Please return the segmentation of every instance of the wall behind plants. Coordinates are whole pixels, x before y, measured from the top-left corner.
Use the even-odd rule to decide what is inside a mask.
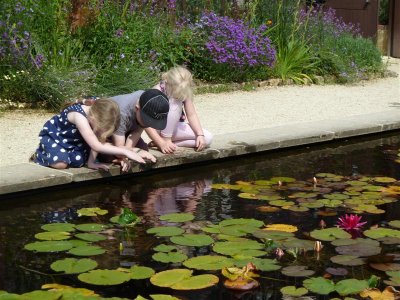
[[[215,0],[180,0],[140,0],[136,1],[68,0],[3,0],[0,4],[0,104],[10,104],[20,101],[57,110],[64,101],[86,95],[109,96],[149,87],[156,83],[162,72],[175,65],[185,65],[193,71],[195,78],[212,82],[240,82],[252,80],[263,80],[273,77],[293,80],[300,83],[314,80],[315,76],[333,74],[343,82],[358,80],[369,72],[381,71],[380,55],[376,55],[375,46],[370,42],[359,37],[351,24],[345,24],[331,12],[323,12],[316,3],[297,0],[249,0],[241,1]],[[341,39],[341,44],[332,47],[333,40]],[[351,72],[356,63],[357,73]],[[343,49],[354,49],[349,52]]]

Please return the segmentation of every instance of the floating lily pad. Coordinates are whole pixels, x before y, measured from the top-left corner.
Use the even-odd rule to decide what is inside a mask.
[[[35,234],[35,238],[41,240],[56,241],[69,239],[71,237],[69,232],[63,232],[49,231],[45,231],[47,232],[42,232]]]
[[[73,246],[74,247],[86,246],[90,244],[88,241],[81,240],[75,239],[71,239],[73,240],[68,240],[68,242],[70,242]]]
[[[241,187],[237,185],[229,184],[212,184],[211,187],[215,189],[224,189],[239,190]]]
[[[201,256],[193,257],[183,262],[183,265],[188,268],[192,269],[203,270],[219,270],[225,267],[228,267],[233,266],[233,260],[228,258],[224,256],[210,255],[205,255]]]
[[[64,295],[62,293],[58,292],[52,292],[36,290],[31,292],[25,293],[21,295],[11,294],[6,294],[3,298],[1,294],[0,296],[0,300],[18,300],[22,299],[37,300],[57,300]],[[16,295],[15,297],[12,295]]]
[[[179,282],[186,279],[191,277],[193,272],[192,270],[184,269],[171,269],[173,270],[168,270],[156,273],[150,279],[151,283],[157,286],[162,287],[170,287]]]
[[[88,232],[96,232],[101,231],[107,228],[107,226],[102,224],[92,223],[86,223],[88,224],[84,224],[76,225],[76,229],[81,231]]]
[[[246,199],[256,200],[258,199],[257,194],[253,193],[239,193],[238,196],[239,198]]]
[[[356,256],[350,255],[338,255],[330,257],[330,260],[335,263],[347,266],[355,266],[362,265],[365,263],[364,260]]]
[[[292,249],[296,248],[308,251],[314,250],[315,242],[309,240],[305,240],[294,238],[290,238],[284,241],[283,240],[282,247],[285,249]]]
[[[39,242],[29,243],[23,247],[27,250],[41,252],[56,252],[65,251],[70,249],[73,247],[72,243],[71,243],[67,241],[43,241]]]
[[[361,242],[356,244],[339,246],[335,249],[337,253],[345,255],[352,255],[361,257],[365,257],[379,254],[381,252],[381,248],[378,244],[378,246],[369,244],[364,242]]]
[[[131,278],[131,279],[138,280],[150,278],[151,276],[155,274],[155,273],[154,269],[148,267],[135,265],[130,268]]]
[[[371,229],[364,231],[364,235],[371,238],[376,239],[384,237],[391,237],[400,238],[400,231],[398,230],[387,228],[378,228],[374,229]]]
[[[327,295],[335,290],[335,284],[330,280],[326,279],[322,277],[317,277],[313,278],[307,279],[303,281],[303,286],[309,290],[315,293],[323,295]]]
[[[368,265],[373,268],[378,270],[386,272],[389,271],[399,271],[400,269],[400,264],[396,263],[371,263]]]
[[[334,193],[330,194],[325,194],[323,197],[327,199],[334,200],[344,200],[349,198],[349,196],[345,194],[337,193]]]
[[[78,279],[83,282],[90,284],[97,285],[116,285],[129,281],[131,278],[130,274],[128,273],[123,272],[115,270],[99,269],[95,270],[92,270],[86,273],[83,273],[78,276]]]
[[[89,246],[84,246],[73,248],[68,251],[69,254],[72,254],[78,256],[88,256],[99,255],[105,253],[105,249],[102,248],[98,246],[93,246],[87,245]]]
[[[41,229],[48,231],[63,232],[71,232],[75,231],[75,226],[74,224],[66,223],[49,223],[51,224],[46,224],[42,226],[41,225]]]
[[[163,252],[168,252],[178,249],[174,246],[170,245],[161,244],[153,248],[154,251]]]
[[[216,242],[213,247],[213,251],[220,254],[232,256],[237,255],[244,254],[250,250],[256,250],[263,249],[264,245],[255,241],[251,240],[247,240],[245,241],[241,241],[237,242],[233,241],[220,242]]]
[[[152,258],[156,261],[162,262],[165,263],[176,263],[184,261],[188,258],[186,255],[181,252],[175,251],[164,253],[166,252],[160,252],[153,254]]]
[[[295,182],[296,180],[295,178],[285,177],[272,177],[271,179],[270,177],[270,181],[276,183],[280,182],[279,181],[283,183],[283,182],[288,183]]]
[[[283,295],[286,295],[296,297],[300,297],[305,295],[309,292],[308,291],[305,287],[297,288],[294,286],[286,286],[280,289],[280,290]]]
[[[284,275],[292,277],[305,277],[312,276],[315,272],[312,270],[307,270],[308,267],[306,266],[290,266],[283,268],[281,271]]]
[[[341,296],[345,296],[351,294],[357,294],[361,292],[369,287],[368,281],[364,280],[350,279],[346,279],[340,281],[336,283],[335,289]]]
[[[351,235],[342,229],[340,228],[332,227],[334,228],[328,228],[319,230],[315,230],[310,233],[310,236],[314,238],[315,239],[325,241],[332,241],[338,238],[351,238]]]
[[[329,199],[320,199],[316,202],[323,204],[325,207],[332,208],[338,207],[342,205],[343,203],[343,201],[342,200],[338,200],[334,199],[335,200]]]
[[[387,224],[389,224],[389,226],[397,228],[400,228],[400,220],[395,220],[391,221]]]
[[[304,206],[291,206],[287,208],[289,210],[295,212],[305,212],[309,211],[309,208]],[[282,208],[284,208],[283,206]]]
[[[98,264],[97,263],[97,262],[91,259],[85,258],[83,259],[67,258],[60,260],[56,261],[50,265],[51,269],[57,272],[63,272],[67,274],[82,273],[96,268]]]
[[[89,208],[83,208],[78,210],[77,212],[79,216],[91,216],[104,215],[108,213],[108,211],[103,209],[101,209],[98,207],[93,207]]]
[[[289,198],[306,198],[304,199],[310,198],[314,198],[318,196],[318,193],[312,193],[302,192],[299,192],[295,193],[289,196]]]
[[[281,231],[285,232],[294,232],[298,231],[298,228],[296,226],[288,224],[268,224],[270,225],[266,225],[266,227],[262,229],[265,230]]]
[[[238,237],[244,236],[248,234],[248,233],[252,233],[258,229],[257,227],[245,225],[232,225],[230,226],[226,226],[220,227],[220,232],[223,234]]]
[[[389,177],[372,177],[373,181],[381,183],[392,183],[397,181],[396,179]]]
[[[280,209],[279,207],[271,206],[260,206],[256,208],[258,211],[267,213],[271,213],[279,211]]]
[[[269,239],[275,241],[280,241],[285,240],[294,236],[294,234],[289,232],[280,231],[268,230],[258,230],[251,234],[254,236],[261,239]]]
[[[203,234],[182,234],[184,235],[176,236],[172,236],[170,239],[173,243],[184,246],[191,246],[198,247],[207,246],[213,243],[214,241],[210,236]]]
[[[272,205],[281,207],[286,206],[291,206],[296,204],[292,201],[278,200],[272,200],[274,201],[270,201],[269,204]]]
[[[224,220],[219,223],[219,226],[224,226],[241,225],[245,225],[255,227],[261,227],[265,224],[263,222],[255,219],[237,218],[233,219],[230,219]]]
[[[279,263],[275,260],[266,258],[246,258],[246,259],[239,260],[241,259],[235,259],[234,261],[234,265],[238,267],[243,267],[247,265],[250,260],[254,265],[255,265],[257,269],[264,272],[275,271],[280,269],[282,267],[281,266],[276,264]]]
[[[107,239],[104,235],[91,233],[80,233],[75,235],[75,237],[76,237],[83,240],[87,241],[92,242],[102,241]]]
[[[179,282],[178,282],[172,286],[169,287],[176,290],[195,290],[207,288],[215,285],[219,282],[219,278],[217,276],[209,274],[204,274],[202,275],[193,276],[191,277],[186,279]]]
[[[170,214],[166,214],[159,217],[160,220],[177,223],[190,221],[194,219],[194,215],[189,213],[172,213]]]
[[[169,226],[158,226],[160,227],[156,227],[148,229],[146,232],[150,234],[154,234],[157,236],[161,237],[174,236],[180,235],[185,232],[184,231],[182,228]]]

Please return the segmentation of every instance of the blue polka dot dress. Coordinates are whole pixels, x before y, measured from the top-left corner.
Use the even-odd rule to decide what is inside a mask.
[[[84,165],[88,158],[90,148],[84,140],[81,135],[75,124],[68,121],[67,114],[74,111],[79,113],[86,117],[86,114],[82,108],[82,104],[75,104],[68,107],[45,123],[43,129],[40,131],[39,136],[40,141],[39,146],[35,153],[35,157],[34,162],[43,166],[47,166],[59,162],[63,162],[67,163],[69,167],[81,167]]]

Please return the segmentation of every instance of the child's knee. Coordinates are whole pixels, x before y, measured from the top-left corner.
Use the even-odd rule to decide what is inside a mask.
[[[65,162],[59,162],[49,165],[51,168],[60,169],[64,169],[68,168],[68,164]]]
[[[213,134],[208,131],[204,130],[204,135],[205,141],[207,146],[210,146],[212,142],[213,138]]]

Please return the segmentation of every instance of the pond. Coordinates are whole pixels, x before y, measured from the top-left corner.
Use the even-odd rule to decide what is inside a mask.
[[[55,283],[92,290],[104,297],[122,297],[133,299],[140,295],[148,299],[155,294],[172,295],[180,299],[283,299],[281,288],[291,286],[295,288],[285,290],[286,295],[300,295],[308,290],[309,299],[341,299],[346,295],[361,300],[358,289],[363,291],[368,279],[380,277],[377,287],[382,291],[386,286],[400,286],[400,220],[400,162],[400,136],[398,131],[390,134],[353,139],[307,147],[240,157],[216,163],[147,175],[127,177],[117,181],[42,192],[0,200],[0,289],[12,293],[21,294],[40,289],[43,284]],[[122,283],[108,286],[93,284],[106,274],[99,274],[97,279],[76,274],[65,274],[50,267],[55,262],[67,258],[89,258],[97,264],[96,269],[126,269],[120,273],[126,275],[132,266],[146,266],[157,272],[175,269],[193,269],[193,276],[211,273],[214,277],[203,278],[204,289],[185,291],[164,287],[166,278],[150,281],[144,274],[150,269],[142,269],[144,279],[127,279]],[[66,250],[57,252],[30,251],[25,249],[40,241],[58,239],[59,229],[57,234],[38,234],[50,229],[43,224],[67,222],[73,224],[102,224],[108,228],[88,230],[75,228],[69,233],[80,240]],[[259,287],[245,292],[226,288],[221,269],[226,266],[225,273],[242,275],[241,270],[250,260],[257,268]],[[128,208],[141,218],[135,226],[125,227],[111,223],[110,218],[121,214],[121,208]],[[340,217],[345,218],[345,214],[362,217],[359,231],[349,219],[344,220],[345,231],[337,227]],[[72,251],[83,245],[98,245],[98,255]],[[177,216],[189,217],[188,221],[170,220],[160,217],[175,213],[185,213]],[[95,216],[86,216],[82,208],[101,208]],[[166,273],[165,277],[178,278],[181,273]],[[100,231],[100,241],[88,242],[98,236],[92,231]],[[204,262],[189,259],[201,256],[208,257]],[[178,233],[164,232],[163,227],[171,228]],[[213,255],[221,259],[214,262],[208,255]],[[110,273],[108,280],[116,279],[115,273]],[[61,243],[72,239],[61,237]],[[210,284],[217,276],[219,282]]]

